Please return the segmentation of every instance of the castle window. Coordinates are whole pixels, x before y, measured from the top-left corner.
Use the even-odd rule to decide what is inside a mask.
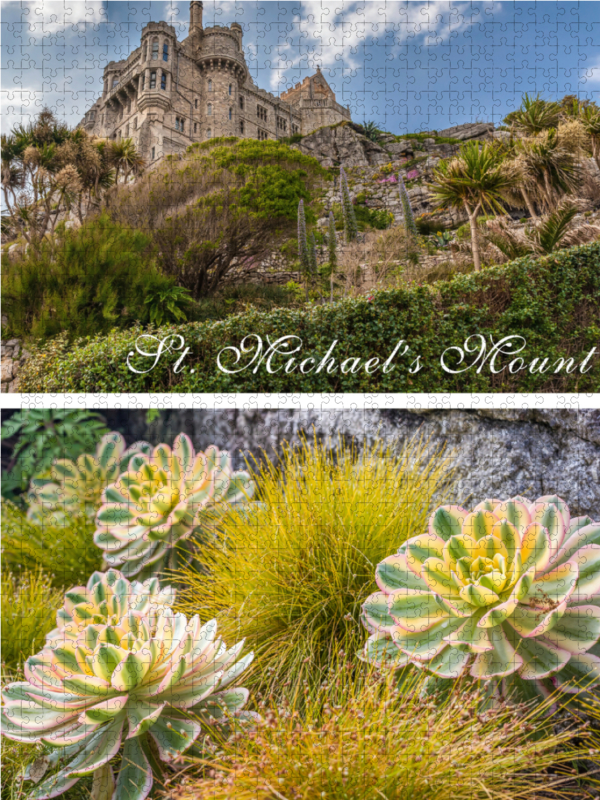
[[[210,102],[207,107],[207,115],[210,116],[212,115],[212,105]]]
[[[114,88],[119,84],[119,80],[118,77],[113,77],[112,86],[112,88]]]
[[[229,120],[231,120],[233,115],[232,113],[232,109],[230,106],[229,111]]]
[[[198,109],[198,100],[196,97],[195,102],[195,109]]]
[[[165,72],[162,72],[161,77],[161,90],[166,90],[166,85],[167,77]]]
[[[244,120],[240,121],[240,133],[243,134],[244,134]]]
[[[129,132],[130,128],[129,124],[127,124],[125,130],[125,137],[128,138],[129,136]]]
[[[145,43],[143,49],[143,55],[142,60],[145,61],[146,61],[147,55],[147,43]]]
[[[257,105],[257,118],[265,122],[267,121],[267,109],[259,105]]]
[[[164,43],[163,46],[163,61],[167,62],[168,61],[169,51],[169,47],[168,43]]]
[[[232,91],[233,87],[231,83],[230,85],[229,83],[228,92],[230,96],[232,95]]]
[[[150,89],[155,89],[156,87],[156,71],[152,71],[150,74]]]
[[[213,83],[212,79],[209,79],[208,82],[208,91],[211,92],[213,91]]]
[[[212,138],[212,129],[210,128],[208,128],[207,133],[207,138]]]
[[[277,117],[277,129],[282,132],[286,132],[287,130],[287,121],[281,117]]]
[[[159,45],[158,38],[154,38],[152,42],[152,60],[156,60],[158,59],[158,55]]]
[[[183,118],[181,118],[180,121],[180,130],[183,134],[184,130],[184,126],[185,122]]]
[[[151,155],[151,159],[154,160],[155,158],[155,147],[152,147]]]
[[[194,123],[194,133],[197,133],[197,123]]]
[[[292,135],[298,134],[299,132],[299,126],[295,124],[292,124]]]
[[[258,130],[258,140],[263,141],[269,138],[267,132],[263,130],[259,129]]]
[[[241,96],[239,98],[239,103],[240,109],[244,110],[244,98],[245,97]]]

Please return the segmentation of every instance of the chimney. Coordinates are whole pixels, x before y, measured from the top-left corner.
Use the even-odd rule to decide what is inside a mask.
[[[193,0],[190,4],[190,34],[196,29],[202,30],[202,21],[203,3],[199,0]]]

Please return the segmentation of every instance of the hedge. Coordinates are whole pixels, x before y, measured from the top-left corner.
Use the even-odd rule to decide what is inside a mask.
[[[156,330],[135,328],[77,342],[70,348],[62,336],[35,351],[21,372],[21,392],[468,392],[482,391],[513,392],[594,392],[600,390],[600,241],[537,259],[530,256],[474,274],[457,276],[449,281],[376,292],[372,296],[298,309],[277,309],[269,312],[247,311],[222,321],[169,325]],[[264,361],[234,375],[217,369],[217,356],[225,347],[239,347],[243,338],[252,334],[260,336],[265,344],[292,334],[302,339],[301,358],[315,357],[315,368],[335,339],[339,342],[332,353],[338,367],[300,375],[298,368],[285,372],[286,360],[277,356],[271,361],[276,373],[268,374]],[[439,360],[447,348],[461,346],[473,333],[483,337],[488,351],[505,336],[523,336],[527,346],[519,355],[526,368],[519,371],[520,361],[508,366],[514,356],[499,356],[494,363],[497,373],[492,372],[489,359],[455,375],[444,370]],[[158,340],[180,334],[190,349],[177,374],[172,369],[181,351],[162,356],[155,368],[144,374],[136,374],[127,367],[128,354],[133,353],[131,365],[145,371],[154,359],[134,355],[139,335],[152,334],[157,340],[144,340],[146,352],[155,352]],[[381,369],[399,339],[411,348],[402,356],[403,344],[388,371]],[[459,368],[456,351],[444,357],[448,369]],[[564,368],[555,373],[560,359],[572,359],[569,375]],[[359,371],[348,371],[356,362],[340,363],[349,357],[362,359]],[[378,370],[372,361],[369,375],[364,368],[365,360],[380,358]],[[221,355],[223,366],[231,369],[233,354]],[[408,370],[419,355],[422,369],[412,374]],[[462,365],[474,363],[475,352],[467,355]],[[470,346],[481,346],[481,340],[470,339]],[[248,350],[240,363],[248,363],[251,354]]]

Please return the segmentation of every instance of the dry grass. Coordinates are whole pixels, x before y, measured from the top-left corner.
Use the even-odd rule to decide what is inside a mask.
[[[424,673],[407,673],[401,681],[368,673],[357,676],[342,663],[331,668],[322,685],[311,692],[299,684],[286,703],[263,703],[261,723],[249,734],[222,744],[206,761],[195,761],[186,777],[178,776],[168,794],[172,800],[310,800],[378,800],[518,800],[575,796],[563,790],[566,781],[572,782],[570,764],[577,750],[569,746],[572,730],[554,733],[547,716],[550,704],[536,707],[501,704],[483,711],[482,696],[470,686],[457,684],[449,695],[434,697],[426,694]]]

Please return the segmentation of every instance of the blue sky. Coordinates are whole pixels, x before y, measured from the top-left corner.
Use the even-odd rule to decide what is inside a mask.
[[[519,104],[522,93],[539,93],[550,99],[572,93],[600,101],[600,2],[486,2],[405,2],[328,0],[305,2],[216,2],[204,2],[204,25],[239,23],[244,28],[244,48],[251,72],[258,85],[277,94],[313,72],[319,64],[341,103],[350,106],[355,121],[374,120],[385,129],[398,133],[437,129],[467,121],[499,121]],[[141,27],[148,21],[165,19],[176,27],[180,39],[187,35],[189,2],[54,0],[2,0],[2,104],[3,130],[17,122],[27,122],[46,104],[69,123],[76,124],[100,93],[103,66],[111,60],[120,60],[139,44]]]

